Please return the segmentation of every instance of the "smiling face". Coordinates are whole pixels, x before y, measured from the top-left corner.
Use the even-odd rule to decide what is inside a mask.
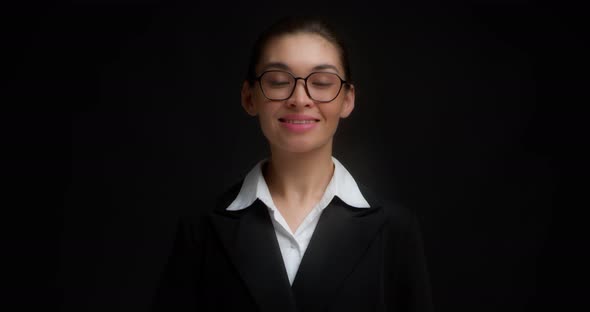
[[[242,106],[251,116],[258,116],[263,133],[273,149],[278,149],[290,152],[307,152],[326,147],[331,148],[332,140],[340,118],[346,118],[354,108],[354,87],[343,85],[337,97],[329,102],[318,102],[311,99],[305,90],[304,81],[299,79],[292,94],[288,99],[278,101],[270,100],[263,94],[258,81],[251,85],[245,81],[242,90]],[[336,74],[346,80],[337,47],[320,35],[309,33],[294,33],[280,36],[271,40],[267,43],[256,68],[257,75],[270,70],[280,70],[288,72],[297,77],[305,77],[314,72],[324,72]],[[317,81],[320,88],[323,81]]]

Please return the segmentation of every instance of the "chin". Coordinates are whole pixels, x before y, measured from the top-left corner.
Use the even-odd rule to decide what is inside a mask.
[[[312,142],[301,140],[291,140],[288,142],[281,142],[281,144],[273,144],[276,148],[287,152],[294,153],[305,153],[314,151],[322,148],[326,146],[327,142]]]
[[[306,147],[302,147],[298,146],[292,147],[291,146],[287,148],[283,148],[283,150],[284,150],[291,153],[300,154],[307,153],[312,151],[316,149],[314,148]]]

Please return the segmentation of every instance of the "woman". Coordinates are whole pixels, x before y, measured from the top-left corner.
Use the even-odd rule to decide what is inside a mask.
[[[344,47],[330,28],[316,19],[294,18],[279,21],[262,34],[254,47],[247,77],[241,91],[242,105],[248,114],[258,117],[262,131],[269,142],[270,156],[257,164],[241,181],[221,196],[215,209],[201,216],[182,219],[175,245],[157,294],[155,305],[158,310],[213,311],[431,311],[429,286],[416,217],[409,211],[392,203],[381,202],[354,179],[341,163],[332,156],[333,137],[340,119],[350,115],[355,105],[355,92]]]

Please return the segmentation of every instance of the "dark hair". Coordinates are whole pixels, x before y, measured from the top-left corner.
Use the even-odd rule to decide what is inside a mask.
[[[344,79],[351,83],[352,79],[347,50],[341,38],[336,33],[332,27],[325,21],[317,17],[287,17],[277,21],[259,35],[252,48],[248,68],[246,80],[252,85],[256,77],[255,69],[259,62],[263,51],[270,40],[288,34],[305,33],[316,34],[321,36],[325,39],[333,44],[338,50],[344,71]]]

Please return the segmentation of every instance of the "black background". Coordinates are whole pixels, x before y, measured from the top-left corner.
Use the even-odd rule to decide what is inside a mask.
[[[334,154],[360,182],[416,210],[422,226],[437,311],[535,311],[542,307],[568,309],[583,302],[588,289],[581,277],[586,238],[581,234],[585,222],[576,214],[586,208],[582,196],[582,147],[586,143],[579,90],[587,89],[577,70],[582,68],[582,12],[521,2],[487,2],[438,5],[392,3],[385,5],[295,3],[196,4],[137,0],[122,2],[77,1],[67,4],[26,4],[3,11],[6,77],[1,90],[8,104],[3,115],[4,154],[8,224],[17,225],[5,235],[7,254],[17,255],[8,269],[14,276],[6,290],[7,298],[23,306],[57,304],[65,311],[146,311],[170,246],[177,216],[209,207],[217,194],[243,176],[268,151],[256,119],[250,118],[239,105],[239,92],[250,48],[258,32],[281,15],[311,13],[325,16],[340,29],[349,45],[357,95],[356,110],[342,122],[335,139]]]

